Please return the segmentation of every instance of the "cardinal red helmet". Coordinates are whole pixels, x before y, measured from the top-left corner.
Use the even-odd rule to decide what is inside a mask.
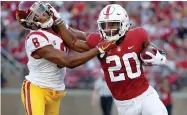
[[[36,1],[21,1],[16,10],[16,18],[19,23],[26,29],[37,30],[41,28],[45,28],[43,24],[38,21],[40,20],[36,20],[35,21],[36,17],[39,17],[43,16],[44,12],[45,13],[49,14],[44,18],[47,18],[48,19],[45,23],[45,27],[46,26],[46,22],[49,26],[49,22],[51,26],[53,22],[52,18],[51,14],[52,15],[49,10],[47,6],[42,2]]]

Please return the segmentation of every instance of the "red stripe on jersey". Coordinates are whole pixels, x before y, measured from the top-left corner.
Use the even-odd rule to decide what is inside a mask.
[[[31,82],[28,82],[27,87],[27,102],[28,106],[26,107],[28,107],[29,115],[32,115],[32,111],[30,97],[30,86]]]
[[[40,32],[32,32],[28,34],[26,38],[28,39],[31,35],[39,35],[43,37],[48,41],[49,41],[48,38],[44,33]]]
[[[23,83],[23,90],[24,100],[23,104],[24,102],[24,106],[27,114],[28,115],[28,113],[26,103],[26,91],[24,90],[26,90],[25,86],[26,82],[26,79]]]
[[[106,11],[106,18],[108,19],[110,14],[109,14],[111,6],[108,6],[107,10]]]
[[[59,37],[58,33],[56,33],[51,29],[44,29],[42,30],[50,33],[54,35]]]

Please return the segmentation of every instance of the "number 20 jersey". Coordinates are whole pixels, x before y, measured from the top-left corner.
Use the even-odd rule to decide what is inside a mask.
[[[43,88],[49,88],[55,90],[64,90],[65,88],[64,81],[64,77],[66,72],[66,68],[65,67],[60,69],[57,65],[43,58],[37,59],[36,59],[32,57],[32,53],[37,50],[48,45],[52,45],[55,48],[66,52],[67,50],[67,49],[64,44],[62,39],[59,35],[55,34],[55,32],[51,29],[47,29],[49,30],[42,30],[32,31],[27,35],[25,44],[27,56],[28,56],[28,63],[27,63],[29,71],[29,75],[26,76],[26,79],[32,83],[39,86]]]
[[[145,91],[147,90],[149,85],[147,80],[144,75],[142,64],[143,64],[140,58],[140,53],[141,53],[143,49],[143,45],[148,39],[148,34],[143,28],[139,27],[138,28],[130,29],[125,36],[125,37],[121,44],[120,44],[116,47],[108,51],[103,58],[99,58],[100,63],[105,75],[105,79],[110,90],[113,96],[116,100],[126,100],[134,98],[140,95]],[[92,33],[94,34],[90,34],[87,38],[87,44],[91,47],[95,47],[101,39],[99,34],[97,33]]]

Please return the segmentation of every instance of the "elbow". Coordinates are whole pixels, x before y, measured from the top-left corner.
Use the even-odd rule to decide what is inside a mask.
[[[60,62],[56,64],[58,65],[72,69],[76,67],[77,67],[72,59],[67,57],[68,58],[62,59],[60,57],[58,62]]]
[[[66,67],[72,69],[79,66],[83,64],[83,61],[81,56],[79,55],[74,56],[76,55],[66,55],[63,59],[63,61]]]
[[[76,68],[74,67],[80,66],[76,64],[74,60],[68,59],[67,62],[67,67],[71,69]]]
[[[70,62],[67,62],[65,66],[66,67],[70,69],[72,69],[76,67],[78,67]]]
[[[72,69],[73,69],[78,66],[70,66],[67,68]]]
[[[69,64],[67,67],[67,68],[71,69],[75,69],[73,68],[78,67],[72,64]]]

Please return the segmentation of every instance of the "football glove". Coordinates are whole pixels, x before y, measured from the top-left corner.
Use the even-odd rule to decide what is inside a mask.
[[[113,41],[108,41],[102,42],[100,43],[96,46],[100,53],[102,54],[114,47],[116,46],[116,41],[112,40]]]
[[[60,12],[59,14],[54,7],[48,3],[45,4],[48,6],[49,10],[53,15],[54,23],[54,25],[58,25],[57,26],[61,24],[65,24],[65,23],[64,19],[60,16]],[[66,24],[67,29],[68,27],[68,25]]]
[[[55,20],[61,18],[60,16],[60,12],[59,14],[56,10],[51,4],[47,3],[44,5],[48,6],[49,9],[52,14],[53,12],[53,19]]]
[[[157,65],[161,65],[165,64],[166,60],[167,60],[166,57],[166,53],[162,50],[157,50],[156,55],[154,55],[150,52],[146,51],[145,53],[153,58],[149,59],[143,59],[140,55],[140,57],[144,63],[150,65],[148,64]]]

